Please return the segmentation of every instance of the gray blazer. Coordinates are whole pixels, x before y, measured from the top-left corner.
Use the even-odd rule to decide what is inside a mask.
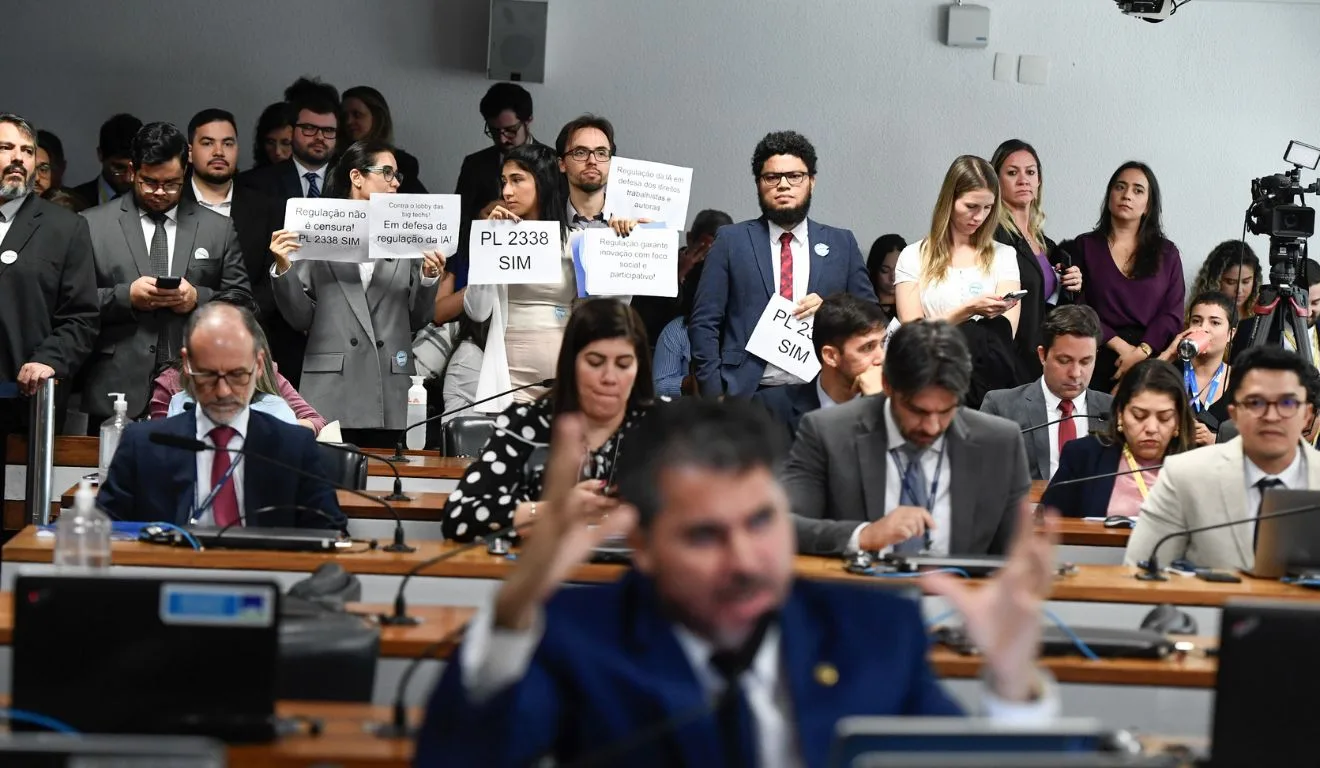
[[[887,397],[859,397],[847,403],[805,414],[781,477],[796,518],[799,551],[804,554],[832,555],[843,553],[851,535],[860,523],[877,520],[885,515],[885,488],[889,446],[884,414]],[[946,432],[948,456],[952,476],[950,554],[1004,554],[1010,542],[1020,503],[1030,488],[1025,452],[1017,426],[1006,420],[960,407]]]
[[[412,351],[413,334],[432,321],[439,282],[423,288],[420,259],[386,259],[377,261],[370,285],[364,291],[357,263],[301,261],[273,280],[276,305],[290,326],[309,335],[299,389],[304,398],[327,419],[340,421],[343,428],[404,430],[410,376],[416,374]]]
[[[92,355],[84,370],[83,407],[91,416],[104,417],[114,413],[108,392],[125,392],[131,419],[142,413],[149,402],[155,366],[155,347],[161,328],[176,324],[181,331],[189,316],[164,309],[140,313],[130,305],[130,284],[142,276],[153,276],[139,209],[132,193],[84,212],[90,232],[101,316],[101,328]],[[187,200],[179,201],[171,274],[183,277],[196,288],[198,305],[208,302],[216,291],[238,289],[251,292],[235,229],[228,218]],[[204,248],[206,258],[197,258]]]
[[[984,413],[1003,417],[1017,422],[1022,431],[1060,418],[1057,413],[1047,414],[1041,378],[1014,388],[987,392],[980,409]],[[1031,480],[1048,480],[1050,476],[1049,427],[1043,427],[1023,435],[1026,447]],[[1109,414],[1112,402],[1111,395],[1088,389],[1086,393],[1087,418],[1085,430],[1078,424],[1078,437],[1103,429],[1105,423],[1098,417]]]

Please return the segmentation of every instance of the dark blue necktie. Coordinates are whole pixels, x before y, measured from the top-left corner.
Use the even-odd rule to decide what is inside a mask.
[[[725,651],[712,654],[711,664],[726,682],[725,690],[721,693],[716,712],[716,720],[720,735],[724,760],[723,765],[733,768],[755,768],[759,763],[754,721],[740,678],[747,665],[747,660],[742,653]]]
[[[307,198],[320,198],[319,177],[315,172],[308,172],[303,175],[308,182]]]
[[[929,488],[921,460],[924,449],[905,442],[898,450],[897,454],[904,457],[906,461],[899,466],[903,471],[900,478],[901,486],[899,505],[930,509]],[[927,534],[923,533],[912,537],[895,545],[892,550],[897,554],[914,555],[919,554],[927,548]]]

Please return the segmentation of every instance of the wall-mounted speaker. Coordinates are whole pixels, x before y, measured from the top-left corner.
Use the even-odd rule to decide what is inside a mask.
[[[548,4],[547,0],[491,0],[490,11],[487,77],[494,80],[544,83]]]

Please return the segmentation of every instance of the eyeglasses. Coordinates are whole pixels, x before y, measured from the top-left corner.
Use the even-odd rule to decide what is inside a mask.
[[[47,163],[36,164],[35,169],[36,173],[41,174],[50,174],[52,171],[52,164]]]
[[[1254,417],[1260,418],[1267,414],[1270,406],[1274,406],[1280,418],[1289,418],[1295,415],[1300,409],[1304,402],[1294,396],[1285,396],[1277,400],[1268,400],[1262,397],[1251,396],[1235,403],[1238,407],[1245,410]]]
[[[222,373],[206,371],[198,372],[191,370],[191,363],[184,366],[184,374],[190,377],[195,385],[200,387],[211,388],[215,387],[222,378],[231,389],[237,389],[247,386],[254,372],[253,370],[239,370]]]
[[[525,125],[525,121],[520,121],[511,126],[496,128],[487,123],[484,127],[484,132],[487,137],[494,139],[497,133],[506,138],[512,139],[516,138]]]
[[[381,174],[386,182],[397,181],[402,184],[406,175],[390,166],[369,166],[362,169],[364,172]]]
[[[304,137],[311,138],[315,137],[318,133],[327,139],[335,139],[337,132],[337,127],[331,127],[319,126],[308,123],[298,123],[294,125]]]
[[[564,156],[569,157],[578,162],[584,162],[590,157],[594,157],[595,160],[602,163],[610,161],[612,155],[610,149],[603,147],[598,147],[593,149],[589,149],[585,147],[578,147],[566,152]]]
[[[162,191],[168,194],[174,194],[180,191],[183,186],[183,181],[179,180],[167,182],[160,182],[139,176],[137,179],[138,184],[142,187],[145,192],[150,193],[158,191]]]
[[[807,172],[799,171],[794,172],[778,173],[763,173],[758,176],[759,183],[766,187],[775,187],[779,186],[782,180],[787,180],[790,186],[795,187],[801,186],[804,181],[811,175]]]

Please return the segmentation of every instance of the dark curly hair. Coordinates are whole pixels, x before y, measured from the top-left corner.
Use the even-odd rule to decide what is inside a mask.
[[[817,170],[817,156],[815,148],[805,136],[793,131],[776,131],[768,134],[757,144],[752,157],[752,171],[754,177],[759,177],[766,162],[770,157],[777,155],[791,155],[800,158],[807,167],[807,172],[814,177]]]

